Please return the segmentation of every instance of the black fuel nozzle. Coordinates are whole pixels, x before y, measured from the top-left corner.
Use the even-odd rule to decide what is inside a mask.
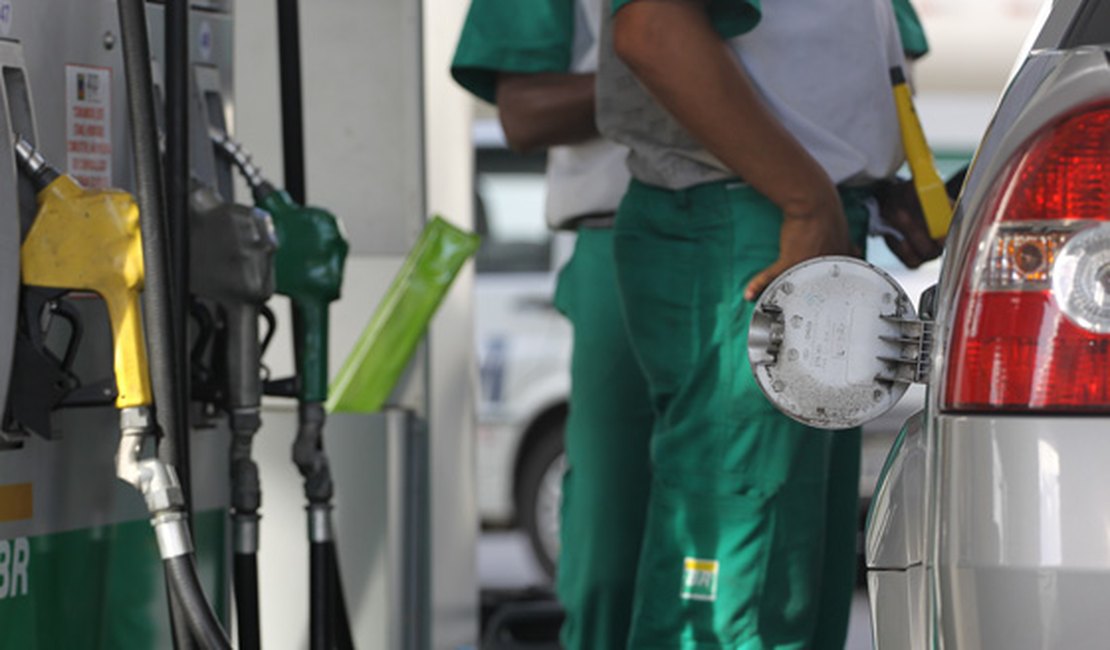
[[[57,169],[48,163],[32,143],[20,135],[16,135],[14,147],[17,161],[20,167],[28,176],[35,188],[35,192],[40,192],[61,175]]]
[[[219,347],[222,357],[215,372],[227,401],[223,406],[230,413],[240,409],[257,409],[261,399],[260,346],[258,320],[260,311],[274,291],[273,257],[276,249],[276,241],[269,215],[256,208],[225,202],[210,187],[198,185],[190,193],[191,286],[196,297],[214,305],[223,322],[222,334],[225,339]]]

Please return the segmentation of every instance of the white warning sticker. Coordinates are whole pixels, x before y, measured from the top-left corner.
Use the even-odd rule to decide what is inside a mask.
[[[78,65],[66,65],[67,171],[86,188],[101,188],[111,186],[112,161],[111,98],[111,69]]]

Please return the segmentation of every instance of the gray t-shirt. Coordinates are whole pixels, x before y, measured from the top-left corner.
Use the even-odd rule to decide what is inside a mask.
[[[889,0],[764,0],[760,22],[750,31],[727,41],[769,107],[837,184],[859,185],[891,175],[903,160],[896,110],[890,84],[889,68],[904,64],[896,24]],[[598,76],[598,121],[602,135],[631,148],[627,164],[634,178],[648,184],[675,190],[736,176],[704,148],[655,101],[613,51],[611,14],[605,9]]]
[[[628,151],[624,147],[598,137],[588,142],[573,145],[551,147],[548,152],[546,213],[549,225],[553,228],[559,228],[583,215],[615,211],[628,185],[629,174],[624,163]],[[573,50],[569,72],[582,73],[595,72],[598,64],[599,42],[602,5],[607,5],[609,0],[577,0]]]

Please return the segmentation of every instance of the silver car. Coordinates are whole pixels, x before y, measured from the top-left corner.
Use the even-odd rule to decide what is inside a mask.
[[[874,497],[866,534],[866,557],[875,643],[880,650],[970,649],[1001,650],[1097,648],[1110,644],[1110,0],[1057,0],[1046,5],[1025,58],[1011,80],[975,158],[959,200],[937,292],[915,307],[889,276],[844,257],[812,261],[791,270],[764,294],[753,326],[752,357],[768,395],[796,418],[845,426],[887,409],[913,381],[928,385],[925,408],[906,422],[888,457]],[[820,363],[789,363],[807,356]]]

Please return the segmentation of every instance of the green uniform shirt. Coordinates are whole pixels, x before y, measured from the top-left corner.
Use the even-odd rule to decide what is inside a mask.
[[[451,72],[454,79],[470,92],[491,103],[495,102],[497,75],[501,72],[529,73],[569,71],[572,62],[575,25],[575,3],[571,0],[473,0],[452,63]]]
[[[928,53],[929,45],[922,25],[916,12],[908,0],[893,0],[893,4],[899,32],[904,50],[907,56],[912,59],[917,59]]]
[[[593,73],[596,69],[603,0],[473,0],[452,66],[453,77],[473,94],[491,102],[495,100],[498,73]],[[569,146],[555,146],[548,150],[546,212],[548,223],[552,228],[566,227],[581,216],[615,211],[629,179],[624,162],[627,152],[624,148],[599,138]]]

